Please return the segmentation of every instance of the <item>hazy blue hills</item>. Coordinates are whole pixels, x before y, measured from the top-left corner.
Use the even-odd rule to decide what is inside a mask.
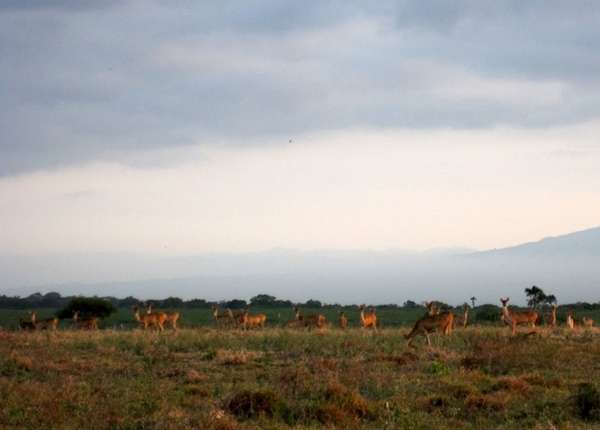
[[[437,299],[458,304],[475,295],[480,301],[497,302],[499,297],[508,295],[517,303],[524,303],[523,288],[537,285],[556,295],[560,302],[600,301],[600,227],[507,248],[479,252],[458,248],[436,249],[424,252],[413,252],[402,250],[376,251],[349,251],[331,250],[301,251],[282,249],[243,254],[213,254],[184,257],[148,256],[133,254],[87,254],[28,257],[0,256],[0,275],[3,279],[0,294],[25,295],[38,291],[45,292],[53,290],[66,294],[90,294],[124,296],[132,295],[142,298],[177,296],[184,298],[204,298],[213,300],[251,297],[259,293],[272,294],[280,298],[301,301],[311,298],[333,303],[401,303],[407,300]]]

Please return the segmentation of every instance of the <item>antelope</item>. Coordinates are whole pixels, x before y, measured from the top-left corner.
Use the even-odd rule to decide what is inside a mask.
[[[508,309],[507,304],[509,300],[508,297],[504,299],[501,298],[500,300],[502,304],[502,319],[504,322],[512,327],[512,334],[516,334],[516,328],[518,324],[529,324],[535,329],[535,324],[538,318],[538,313],[532,309],[525,311],[517,311],[513,312]]]
[[[454,315],[450,312],[446,311],[442,313],[435,303],[436,302],[430,301],[432,302],[424,302],[427,309],[427,315],[432,316],[450,314],[451,316],[449,319],[449,324],[443,326],[443,331],[442,329],[444,335],[448,335],[452,332],[454,325]]]
[[[19,319],[19,326],[21,330],[35,330],[36,328],[36,313],[34,312],[29,311],[28,313],[30,317],[29,321],[22,318]]]
[[[469,311],[469,306],[465,303],[463,307],[463,313],[460,317],[455,317],[454,319],[453,328],[456,323],[464,328],[467,328]]]
[[[175,311],[173,312],[160,312],[165,314],[167,318],[166,317],[166,322],[170,323],[173,330],[177,330],[177,321],[178,321],[180,317],[180,313]],[[152,304],[150,304],[147,308],[146,314],[152,314]]]
[[[361,325],[363,329],[371,328],[375,330],[377,329],[377,317],[374,308],[371,307],[370,312],[365,314],[365,306],[364,304],[360,306],[360,315]]]
[[[405,335],[405,337],[408,341],[406,346],[411,346],[413,340],[417,335],[421,334],[425,336],[429,347],[431,344],[429,333],[438,330],[445,335],[450,335],[452,326],[454,321],[454,315],[450,312],[436,313],[432,303],[428,303],[428,314],[417,321],[409,334]]]
[[[37,320],[37,316],[34,312],[32,315],[32,321],[35,323],[36,329],[43,330],[47,329],[55,331],[57,328],[59,323],[59,319],[56,317],[48,318],[40,320]]]
[[[586,317],[583,317],[582,320],[583,325],[587,328],[592,328],[594,323],[594,320],[590,318]]]
[[[552,310],[550,315],[549,316],[548,326],[549,325],[552,327],[556,327],[557,323],[557,315],[556,317],[557,309],[557,304],[552,304]]]
[[[301,327],[305,325],[304,322],[303,316],[302,316],[298,307],[294,307],[294,319],[290,320],[286,323],[286,326],[291,327]]]
[[[212,305],[212,312],[217,328],[226,325],[233,325],[235,319],[232,311],[228,308],[225,314],[219,314],[219,309],[216,305]]]
[[[316,327],[320,329],[325,327],[327,323],[326,317],[321,314],[301,315],[298,307],[294,307],[295,312],[296,320],[299,321],[299,325],[305,327]]]
[[[250,328],[257,327],[264,327],[266,322],[267,318],[265,314],[259,314],[253,315],[249,314],[247,308],[243,313],[241,317],[242,326],[246,331]]]
[[[152,326],[156,327],[159,331],[164,331],[164,324],[167,319],[167,315],[163,312],[157,312],[142,314],[140,315],[139,309],[136,307],[134,307],[134,317],[145,330],[149,327]]]
[[[575,327],[575,322],[573,316],[573,312],[571,311],[569,311],[567,315],[566,324],[569,329],[573,330]]]
[[[79,317],[80,313],[79,311],[74,311],[72,319],[75,324],[79,329],[96,330],[98,329],[98,317],[91,317],[81,318]]]
[[[339,316],[339,327],[342,329],[346,329],[348,325],[348,321],[345,315],[345,313],[344,311],[340,311]]]

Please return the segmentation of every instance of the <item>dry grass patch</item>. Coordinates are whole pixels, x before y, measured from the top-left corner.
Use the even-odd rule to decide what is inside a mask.
[[[242,365],[247,363],[256,359],[264,356],[264,352],[260,351],[249,351],[244,349],[240,350],[217,349],[215,358],[218,363],[224,365]]]

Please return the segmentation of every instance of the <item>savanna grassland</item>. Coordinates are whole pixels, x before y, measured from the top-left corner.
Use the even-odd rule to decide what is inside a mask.
[[[269,328],[244,332],[238,329],[190,328],[162,333],[125,330],[34,332],[0,331],[0,428],[55,429],[315,429],[324,427],[346,429],[476,429],[577,429],[600,428],[600,336],[597,330],[537,329],[534,335],[525,327],[514,337],[506,327],[474,327],[456,329],[451,337],[433,336],[433,346],[429,349],[421,338],[409,349],[403,336],[409,328],[384,328],[375,333],[356,328],[316,330]]]

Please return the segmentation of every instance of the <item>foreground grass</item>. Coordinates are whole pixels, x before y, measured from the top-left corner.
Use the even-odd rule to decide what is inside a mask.
[[[600,333],[593,331],[568,332],[541,330],[534,335],[510,336],[506,328],[487,327],[457,330],[451,338],[434,337],[434,347],[428,348],[421,342],[416,349],[408,349],[402,336],[407,329],[386,329],[370,334],[358,329],[314,331],[269,329],[246,332],[205,328],[162,333],[122,331],[36,333],[0,332],[0,428],[63,429],[208,429],[353,428],[394,429],[496,428],[581,429],[600,427],[600,400],[592,385],[600,383]]]

